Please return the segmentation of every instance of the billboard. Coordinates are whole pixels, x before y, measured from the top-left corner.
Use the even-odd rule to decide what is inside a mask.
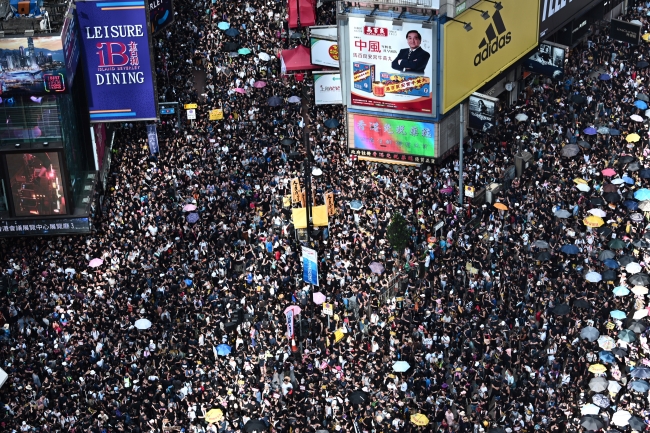
[[[20,37],[0,38],[0,88],[2,96],[19,95],[33,96],[51,93],[58,93],[66,91],[66,68],[61,36],[32,37],[22,36]]]
[[[628,44],[638,45],[640,41],[641,35],[642,26],[628,22],[615,19],[612,19],[610,23],[610,36],[615,40],[630,43]]]
[[[319,284],[317,251],[313,249],[302,246],[303,266],[303,280],[306,284],[310,284],[314,286],[318,286]]]
[[[86,74],[88,102],[91,122],[103,122],[153,120],[157,117],[155,86],[155,78],[150,51],[150,36],[144,0],[116,0],[109,3],[93,1],[76,1],[77,11],[84,55],[84,66]]]
[[[564,68],[566,59],[568,55],[568,48],[567,46],[546,42],[542,42],[539,46],[538,50],[535,52],[524,61],[524,67],[528,70],[537,74],[543,75],[557,79],[562,79],[564,75]]]
[[[484,132],[493,132],[495,123],[498,112],[498,99],[479,93],[474,93],[469,98],[469,113],[468,126],[469,128]]]
[[[481,1],[475,5],[476,10],[468,10],[456,17],[460,22],[450,21],[445,24],[443,30],[444,44],[443,75],[443,92],[441,112],[445,113],[453,108],[528,52],[537,46],[538,10],[539,5],[538,0],[501,0],[502,9],[497,10],[489,1]],[[489,11],[490,17],[486,20],[482,19],[480,10]],[[471,23],[473,28],[469,32],[461,22]],[[459,46],[464,48],[459,50]]]
[[[602,0],[539,0],[539,39],[543,41],[543,38],[551,36],[555,32],[565,26],[574,18],[585,12]]]
[[[350,16],[347,23],[348,36],[345,40],[347,61],[341,67],[347,69],[345,76],[347,82],[343,89],[349,89],[351,107],[373,111],[391,110],[395,112],[432,115],[434,106],[432,95],[435,82],[433,72],[435,60],[433,29],[422,28],[422,22],[403,22],[401,27],[394,27],[392,20],[377,18],[373,24],[366,23],[364,16]]]
[[[315,98],[315,105],[336,104],[342,104],[341,76],[340,73],[334,73],[320,74],[314,73],[313,76],[314,80]]]
[[[148,0],[149,4],[149,10],[151,29],[151,34],[154,34],[162,30],[174,22],[173,0]]]
[[[435,124],[431,122],[425,122],[353,113],[348,113],[348,146],[350,153],[358,155],[381,159],[412,162],[433,162],[435,155]]]
[[[63,26],[61,36],[63,50],[65,63],[66,75],[66,84],[68,88],[71,88],[77,68],[80,55],[80,50],[79,29],[76,17],[76,9],[70,7],[66,16]]]
[[[338,42],[324,39],[320,39],[312,37],[311,40],[311,63],[315,65],[319,65],[328,67],[339,68],[339,57]]]
[[[9,177],[10,188],[13,199],[15,216],[54,215],[67,215],[67,209],[64,191],[60,160],[58,152],[31,152],[29,153],[11,153],[6,155],[7,172]]]

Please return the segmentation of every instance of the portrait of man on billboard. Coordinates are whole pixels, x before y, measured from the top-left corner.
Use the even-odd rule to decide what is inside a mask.
[[[431,55],[420,46],[422,41],[420,33],[416,30],[412,30],[407,33],[406,38],[409,48],[401,49],[397,56],[393,61],[391,66],[395,70],[403,72],[416,73],[423,73],[427,65]]]

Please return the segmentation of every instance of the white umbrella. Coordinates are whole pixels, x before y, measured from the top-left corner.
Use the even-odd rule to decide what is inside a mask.
[[[648,310],[645,308],[635,311],[634,316],[633,314],[633,319],[638,320],[648,316],[649,314]]]
[[[641,268],[640,264],[639,264],[635,262],[630,262],[632,263],[627,264],[625,268],[628,273],[635,274],[641,272],[642,268]]]
[[[613,338],[606,336],[600,336],[600,338],[596,341],[598,341],[598,345],[603,349],[607,351],[612,349],[615,345],[615,341]]]
[[[591,188],[589,185],[580,183],[582,184],[577,184],[576,187],[579,190],[583,192],[588,192],[592,189]]]
[[[611,181],[612,184],[617,185],[623,184],[625,182],[624,179],[620,178],[616,178]]]
[[[643,118],[640,116],[636,114],[635,114],[631,116],[630,115],[630,119],[636,122],[643,122]]]
[[[629,420],[632,416],[629,411],[624,410],[620,410],[615,413],[614,414],[611,419],[611,423],[618,426],[624,426],[628,425]]]
[[[398,361],[394,363],[393,367],[393,371],[398,372],[403,372],[407,371],[410,367],[409,363],[405,361]]]
[[[602,280],[602,276],[600,273],[596,272],[590,272],[586,274],[585,279],[590,282],[598,282]]]
[[[591,403],[590,403],[583,405],[581,408],[581,414],[584,415],[596,415],[599,413],[600,409],[599,407]]]
[[[618,382],[613,380],[609,380],[608,391],[615,394],[619,392],[622,387]]]
[[[649,289],[645,287],[639,285],[635,285],[631,290],[635,295],[639,295],[640,296],[645,295],[649,293]]]
[[[0,370],[0,388],[2,387],[7,380],[8,379],[8,375],[1,367]]]
[[[515,119],[518,121],[525,121],[529,118],[528,117],[526,114],[522,113],[515,115]]]
[[[258,56],[261,60],[266,61],[270,60],[270,55],[266,53],[262,52],[258,54]]]
[[[634,19],[636,20],[631,20],[630,22],[631,24],[640,25],[640,26],[643,25],[641,21]]]
[[[645,116],[648,117],[650,117],[650,109],[647,109],[645,112]]]
[[[151,327],[152,323],[147,319],[142,318],[142,319],[137,320],[134,325],[136,328],[141,330],[148,329]]]
[[[597,208],[596,208],[589,210],[588,213],[602,218],[606,217],[606,213],[604,210]]]

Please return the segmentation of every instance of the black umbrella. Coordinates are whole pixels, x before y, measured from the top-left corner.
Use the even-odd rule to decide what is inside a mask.
[[[640,69],[645,68],[647,68],[650,64],[646,61],[642,60],[638,62],[637,61],[636,67]]]
[[[627,155],[620,157],[618,161],[619,163],[620,164],[626,164],[630,163],[636,159],[632,156],[630,155]]]
[[[239,48],[239,44],[234,42],[229,42],[225,44],[224,45],[224,51],[227,52],[234,52],[238,50]]]
[[[646,168],[639,171],[639,177],[646,179],[650,178],[650,169]]]
[[[640,92],[637,96],[637,99],[646,102],[650,102],[650,97],[649,99],[648,95],[641,93]]]
[[[335,128],[339,126],[340,124],[340,122],[336,119],[329,119],[324,122],[324,123],[326,127],[331,128]]]
[[[627,167],[627,170],[632,172],[640,170],[641,165],[640,164],[638,161],[636,161],[632,163]]]
[[[244,426],[244,431],[249,433],[254,432],[261,432],[266,430],[267,429],[267,425],[261,420],[257,419],[250,419]]]
[[[577,145],[585,149],[591,149],[591,145],[588,142],[584,141],[578,141]]]
[[[284,146],[289,146],[293,145],[296,141],[296,140],[289,138],[283,138],[280,143]]]
[[[617,275],[615,271],[611,269],[608,269],[602,273],[602,280],[607,281],[613,281],[616,279]]]
[[[633,245],[637,247],[638,248],[644,248],[642,249],[650,248],[650,243],[644,239],[640,239],[633,242]]]
[[[605,205],[605,202],[602,197],[593,197],[590,199],[590,203],[595,206],[601,206]]]
[[[234,37],[238,36],[241,33],[236,29],[231,27],[225,31],[225,33],[227,36]]]
[[[603,197],[607,202],[612,203],[617,203],[621,201],[621,197],[618,193],[614,192],[611,192],[603,194]]]
[[[301,39],[303,35],[299,32],[295,32],[290,35],[290,39]]]
[[[612,229],[607,226],[602,226],[597,229],[597,233],[601,236],[607,237],[613,233]]]
[[[369,403],[369,398],[367,393],[363,391],[359,390],[352,392],[348,397],[348,401],[349,399],[350,403],[360,405],[364,405]]]
[[[547,251],[543,251],[538,254],[536,258],[537,261],[547,261],[552,259],[551,254]]]
[[[278,96],[272,96],[272,97],[268,99],[268,105],[273,107],[281,105],[283,102],[282,98],[281,98]]]
[[[621,347],[615,347],[610,351],[616,356],[627,356],[627,350]]]
[[[573,157],[579,154],[580,150],[579,146],[578,146],[574,144],[568,144],[563,147],[561,151],[561,155],[565,157]]]
[[[570,311],[570,307],[566,304],[560,304],[553,308],[552,312],[557,315],[565,315],[569,313]]]
[[[636,262],[636,259],[628,255],[622,255],[618,260],[620,265],[623,267],[627,266],[629,263]]]
[[[587,100],[585,96],[578,94],[576,94],[571,97],[571,101],[575,102],[573,103],[581,104],[585,103]]]
[[[596,416],[590,415],[586,415],[588,416],[583,416],[580,420],[580,425],[584,427],[587,430],[598,430],[604,427],[604,424],[601,418]]]
[[[629,426],[634,430],[640,431],[644,431],[646,427],[644,420],[636,416],[632,416],[628,421]]]
[[[584,309],[590,309],[592,308],[591,304],[587,301],[583,299],[577,299],[573,304],[574,307]]]
[[[632,284],[637,285],[646,286],[650,284],[650,276],[647,274],[643,273],[639,273],[633,275],[628,278],[628,281]]]

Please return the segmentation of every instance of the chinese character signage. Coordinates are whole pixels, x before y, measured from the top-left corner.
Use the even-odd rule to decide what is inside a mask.
[[[315,99],[315,105],[334,104],[342,105],[341,76],[339,72],[335,73],[318,74],[314,73],[313,77],[314,81]]]
[[[302,246],[303,264],[303,281],[307,284],[318,286],[318,267],[317,254],[316,250]]]
[[[413,163],[433,162],[435,155],[435,146],[434,139],[435,124],[433,123],[349,113],[348,125],[350,130],[349,135],[349,145],[350,153],[360,156]]]
[[[0,38],[0,88],[2,96],[24,95],[29,96],[36,96],[51,93],[58,93],[66,91],[65,79],[66,69],[62,41],[60,36],[34,37],[23,37]]]
[[[638,45],[641,38],[642,26],[634,23],[613,19],[610,22],[610,35],[612,39],[628,43],[634,45]]]
[[[76,9],[71,5],[66,16],[63,26],[61,37],[65,62],[66,75],[66,84],[69,89],[72,85],[78,64],[81,50],[80,47],[79,32],[79,28],[76,16]]]
[[[74,234],[86,234],[90,233],[90,223],[89,218],[56,218],[54,219],[36,219],[14,220],[4,220],[0,221],[0,237],[24,236],[29,235],[36,236],[51,235]]]
[[[174,21],[173,0],[149,0],[149,8],[151,28],[151,33],[154,34],[169,26]]]
[[[405,22],[399,28],[393,26],[392,20],[377,19],[372,25],[365,22],[364,17],[350,16],[349,21],[349,56],[348,69],[351,106],[371,110],[381,109],[396,110],[409,113],[431,115],[433,111],[433,102],[432,93],[435,83],[433,79],[433,30],[424,28],[421,23]]]
[[[77,1],[76,5],[84,55],[84,64],[87,82],[90,117],[91,122],[101,122],[155,120],[157,115],[155,89],[155,80],[150,53],[150,39],[145,0],[128,1],[116,0],[108,3],[99,1]]]

